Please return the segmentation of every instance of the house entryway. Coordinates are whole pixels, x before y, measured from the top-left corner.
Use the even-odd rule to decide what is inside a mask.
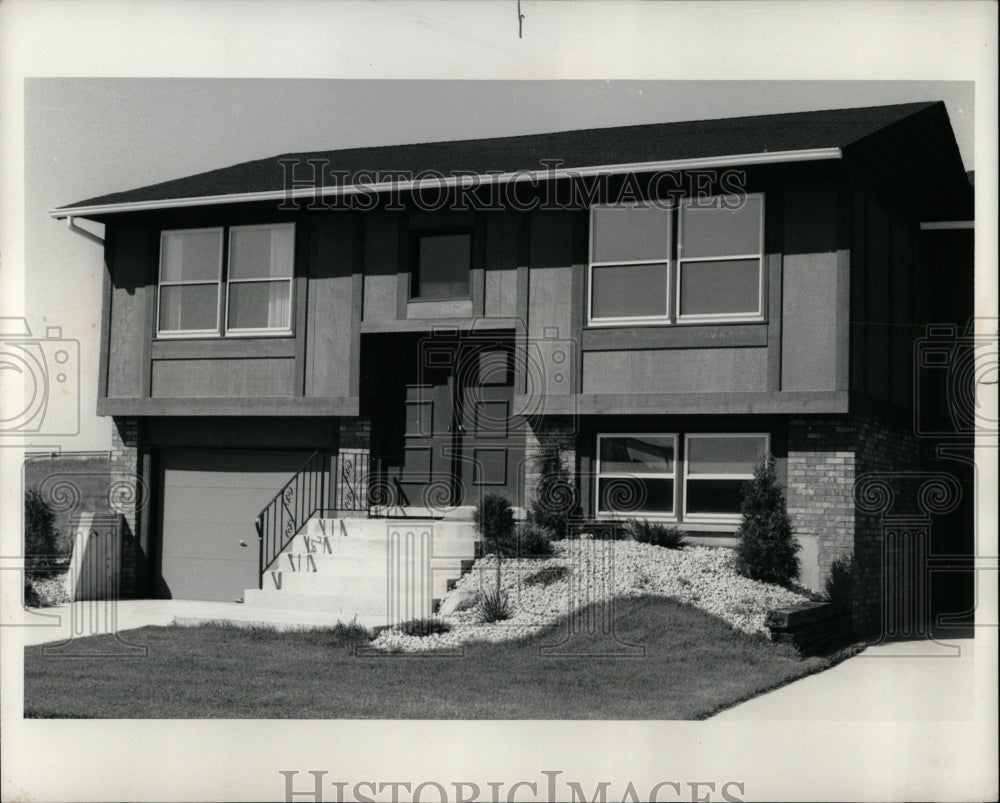
[[[366,336],[363,346],[363,363],[366,367],[362,385],[370,389],[362,401],[372,421],[372,450],[375,476],[372,488],[372,505],[387,509],[391,515],[446,516],[456,508],[474,506],[483,494],[490,492],[506,495],[516,506],[524,440],[523,420],[514,413],[515,366],[513,336],[500,335],[444,335],[426,332]]]

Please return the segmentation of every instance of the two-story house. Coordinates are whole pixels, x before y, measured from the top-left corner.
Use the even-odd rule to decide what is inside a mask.
[[[534,457],[542,443],[559,443],[576,479],[575,494],[585,517],[638,516],[678,523],[699,543],[733,546],[741,489],[759,455],[775,454],[801,545],[804,584],[818,589],[836,557],[853,554],[861,572],[856,615],[862,627],[875,627],[884,595],[885,535],[876,509],[855,503],[855,482],[867,473],[931,471],[932,448],[913,426],[920,388],[913,347],[931,323],[965,324],[972,313],[972,193],[943,103],[923,103],[282,155],[58,207],[51,216],[105,224],[105,275],[98,414],[114,417],[116,471],[139,499],[127,526],[122,594],[232,600],[253,587],[292,534],[280,513],[259,547],[253,522],[290,477],[299,477],[283,504],[369,516],[461,517],[484,491],[500,492],[524,507],[538,483]],[[971,548],[958,535],[949,549]]]

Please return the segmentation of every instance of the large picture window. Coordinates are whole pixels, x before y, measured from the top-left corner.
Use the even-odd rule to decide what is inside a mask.
[[[752,478],[755,462],[769,451],[768,435],[756,433],[726,434],[705,433],[685,435],[683,514],[684,520],[739,521],[743,484]]]
[[[602,516],[646,516],[662,518],[673,518],[675,509],[675,493],[677,436],[670,434],[616,434],[612,435],[598,435],[597,476],[597,515]]]
[[[610,433],[597,435],[595,506],[597,517],[638,518],[695,523],[728,525],[739,521],[743,484],[752,478],[755,462],[770,451],[770,439],[767,433],[703,433],[682,435],[669,433]],[[677,452],[682,438],[683,452]]]
[[[673,208],[649,205],[591,207],[588,321],[591,325],[617,325],[752,321],[763,320],[763,194],[752,194],[744,196],[717,196],[685,200]]]
[[[231,226],[227,232],[223,227],[165,231],[161,233],[157,326],[157,335],[161,337],[194,337],[291,334],[291,304],[294,267],[294,224]]]

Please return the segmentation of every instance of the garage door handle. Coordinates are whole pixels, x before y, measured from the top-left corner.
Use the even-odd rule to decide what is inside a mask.
[[[246,541],[241,539],[239,542],[240,547],[244,547],[248,546],[247,542]]]

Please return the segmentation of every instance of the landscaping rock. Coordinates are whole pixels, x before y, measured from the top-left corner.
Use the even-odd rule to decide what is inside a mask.
[[[554,542],[555,553],[552,557],[504,559],[501,565],[501,584],[515,611],[510,619],[490,624],[478,623],[473,606],[463,610],[457,599],[468,600],[494,587],[496,580],[496,559],[492,556],[480,558],[446,598],[438,615],[453,627],[450,632],[429,637],[412,637],[391,628],[381,632],[373,643],[375,648],[414,651],[455,647],[467,642],[513,640],[539,633],[582,606],[619,597],[648,595],[668,597],[699,608],[725,620],[735,629],[750,633],[767,633],[766,618],[768,611],[789,608],[810,601],[803,595],[775,585],[751,580],[736,573],[733,550],[722,548],[692,547],[676,550],[630,541],[611,541],[585,538]],[[565,567],[568,571],[549,585],[524,581],[548,567]]]
[[[448,593],[441,603],[438,612],[438,616],[448,616],[460,611],[467,610],[475,606],[478,600],[479,596],[477,592],[467,589],[457,588]]]

